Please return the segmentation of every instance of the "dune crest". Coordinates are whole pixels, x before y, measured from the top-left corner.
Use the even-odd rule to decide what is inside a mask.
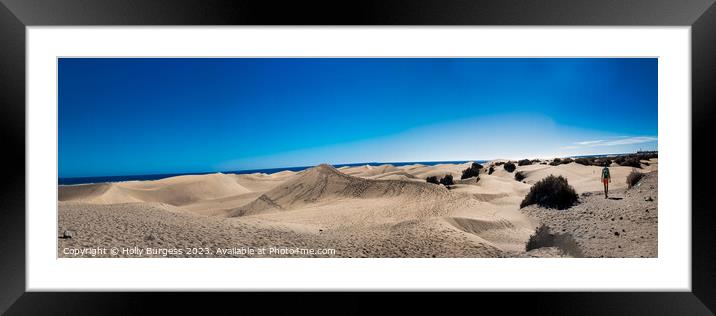
[[[109,204],[143,202],[156,202],[179,206],[198,201],[220,198],[240,194],[250,193],[251,191],[238,183],[234,175],[217,173],[215,174],[178,176],[152,181],[133,181],[113,183],[86,184],[80,185],[60,186],[58,190],[59,201],[78,201],[96,204]]]
[[[323,164],[307,170],[299,176],[280,185],[265,193],[256,200],[231,212],[229,216],[241,216],[261,213],[265,211],[291,209],[318,202],[348,198],[360,199],[383,198],[400,196],[409,199],[433,199],[450,195],[449,191],[443,187],[422,182],[399,180],[379,180],[356,177],[345,174],[329,165]]]

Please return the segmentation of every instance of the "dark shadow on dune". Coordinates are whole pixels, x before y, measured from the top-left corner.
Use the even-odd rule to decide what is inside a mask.
[[[583,253],[576,242],[570,234],[551,233],[549,227],[543,224],[537,228],[534,234],[530,236],[526,246],[526,251],[546,247],[555,247],[561,250],[568,255],[577,258],[584,257]]]
[[[621,200],[624,198],[618,197],[610,197],[607,199],[614,200]]]

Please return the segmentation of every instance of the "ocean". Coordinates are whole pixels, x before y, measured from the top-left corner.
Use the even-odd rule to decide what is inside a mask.
[[[196,175],[218,173],[216,172],[204,172],[202,173],[182,173],[160,174],[132,175],[110,176],[84,177],[72,177],[58,178],[58,185],[69,185],[97,183],[131,181],[144,180],[157,180],[170,177],[185,175]],[[469,160],[467,161],[443,161],[421,162],[371,162],[363,163],[341,164],[333,165],[337,168],[348,166],[350,167],[367,165],[376,166],[386,164],[391,164],[395,166],[400,166],[416,164],[430,165],[445,164],[460,164],[473,161],[483,164],[488,160]],[[301,171],[315,166],[304,166],[302,167],[290,167],[282,168],[260,169],[229,171],[224,171],[221,173],[232,174],[240,174],[263,173],[270,174],[286,170],[295,171]]]

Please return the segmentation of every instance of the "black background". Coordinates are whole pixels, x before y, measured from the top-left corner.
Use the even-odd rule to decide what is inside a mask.
[[[709,202],[715,191],[705,171],[698,168],[711,160],[711,130],[716,102],[716,9],[712,0],[666,1],[568,0],[414,1],[216,1],[166,0],[162,1],[52,0],[0,0],[0,124],[4,171],[0,191],[0,310],[10,315],[79,315],[160,313],[167,314],[182,312],[230,314],[278,313],[283,314],[363,314],[383,312],[403,313],[414,312],[442,314],[461,313],[476,314],[498,313],[590,315],[713,315],[709,310],[716,310],[716,216]],[[692,293],[412,293],[406,294],[386,293],[51,293],[25,292],[25,26],[57,25],[275,25],[655,25],[692,25],[692,169]],[[689,210],[663,210],[670,212],[685,212]]]

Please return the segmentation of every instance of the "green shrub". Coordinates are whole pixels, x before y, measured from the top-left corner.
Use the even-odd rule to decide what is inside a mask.
[[[436,184],[440,184],[440,183],[437,177],[435,176],[430,176],[426,178],[426,182]]]
[[[582,165],[587,166],[594,165],[594,159],[592,158],[578,158],[573,161],[575,162]]]
[[[565,158],[561,160],[561,164],[568,164],[574,161],[573,160],[572,158]]]
[[[531,165],[532,163],[533,162],[528,159],[522,159],[524,160],[519,160],[518,162],[518,166],[520,166]]]
[[[488,175],[491,175],[494,171],[494,166],[490,166],[488,170]]]
[[[503,168],[508,172],[513,172],[516,168],[515,164],[513,162],[509,161],[509,162],[504,163]]]
[[[633,169],[631,173],[627,176],[626,181],[629,189],[633,187],[644,177],[644,173],[642,173]]]
[[[573,187],[569,185],[567,180],[561,176],[550,175],[534,184],[521,203],[520,207],[524,207],[533,204],[537,204],[543,207],[560,209],[565,209],[575,204],[579,198]]]
[[[468,168],[462,171],[461,179],[465,179],[473,177],[478,177],[479,179],[479,170],[483,168],[483,166],[477,163],[473,162],[471,166]]]
[[[442,184],[446,186],[453,185],[454,185],[453,177],[451,174],[447,174],[441,179],[440,180],[440,184]]]
[[[561,159],[559,158],[554,158],[552,162],[549,163],[549,165],[553,166],[557,166],[561,164]]]
[[[616,159],[615,158],[615,162],[621,166],[628,166],[636,168],[641,168],[641,164],[638,157],[620,157]]]
[[[523,171],[519,171],[515,173],[514,177],[516,181],[520,181],[520,182],[526,178],[526,177]]]

